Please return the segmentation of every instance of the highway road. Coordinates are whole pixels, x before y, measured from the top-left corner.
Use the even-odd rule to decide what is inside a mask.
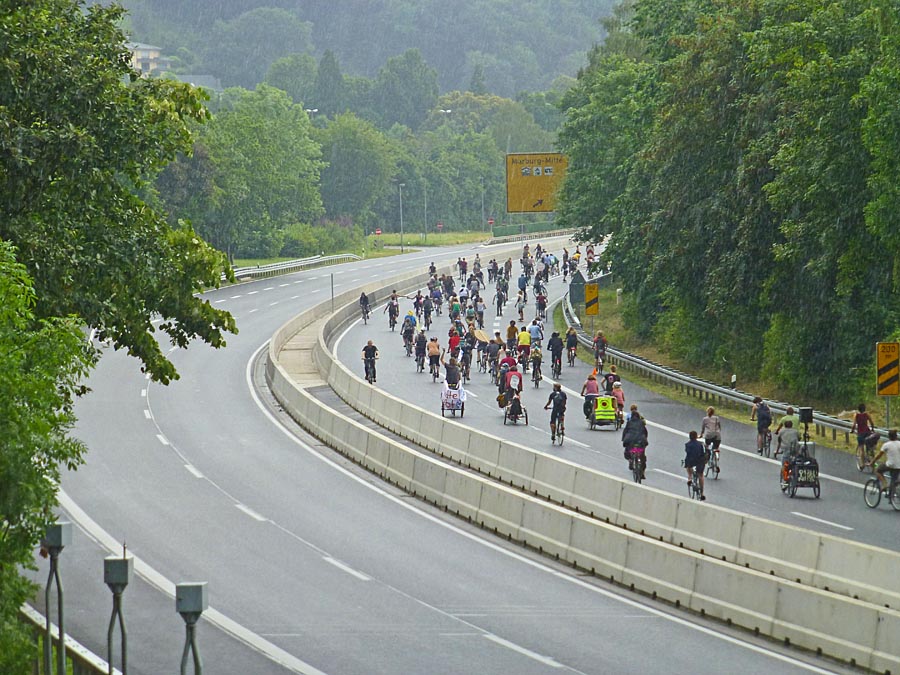
[[[62,553],[61,565],[67,600],[67,627],[76,638],[103,656],[111,597],[101,579],[102,557],[127,543],[141,573],[125,594],[131,674],[175,672],[180,661],[183,626],[167,593],[177,581],[208,581],[211,607],[200,628],[199,642],[207,673],[448,673],[720,673],[725,662],[731,672],[843,672],[828,664],[659,605],[492,538],[405,495],[339,457],[296,428],[264,390],[260,356],[269,337],[287,318],[329,297],[333,273],[336,292],[373,278],[476,252],[467,248],[414,253],[398,258],[359,262],[226,288],[207,294],[209,301],[234,313],[241,331],[221,352],[197,345],[170,353],[183,378],[166,388],[148,382],[137,362],[121,353],[107,352],[89,383],[94,392],[78,404],[78,434],[91,448],[86,466],[64,478],[62,502],[66,515],[79,525],[74,544]],[[38,579],[46,577],[46,562],[39,561]],[[484,260],[492,250],[479,249]]]
[[[816,500],[811,489],[800,488],[793,500],[781,492],[778,482],[780,461],[757,455],[755,424],[723,419],[722,469],[718,480],[706,479],[706,491],[709,502],[769,519],[900,551],[900,539],[884,534],[897,531],[898,514],[887,506],[874,510],[865,507],[861,487],[870,476],[858,472],[850,455],[818,447],[823,496]],[[536,390],[528,373],[522,398],[529,412],[529,425],[503,425],[503,412],[496,404],[497,389],[490,384],[489,376],[474,369],[472,382],[465,387],[468,394],[465,416],[460,422],[501,437],[624,478],[630,477],[620,441],[621,433],[608,426],[590,430],[581,413],[581,386],[592,368],[580,360],[571,368],[564,363],[560,381],[568,395],[567,433],[563,447],[550,445],[549,413],[543,410],[552,386],[548,355],[545,351],[544,378]],[[627,407],[635,402],[648,421],[649,435],[647,485],[687,496],[687,481],[681,463],[689,430],[699,430],[705,411],[679,403],[631,383],[623,371]],[[361,375],[360,348],[370,338],[380,349],[377,386],[403,399],[440,414],[440,382],[434,383],[428,373],[417,374],[414,359],[406,357],[399,333],[390,331],[386,320],[378,316],[366,326],[357,321],[336,339],[338,359]],[[504,338],[510,318],[518,318],[510,302],[499,318],[491,307],[486,315],[485,329],[490,335],[499,330]],[[446,313],[434,323],[428,337],[436,336],[445,347],[450,323]],[[567,287],[558,276],[547,287],[552,300],[561,298]],[[533,301],[526,310],[527,324],[536,316]],[[401,304],[402,314],[412,307],[410,300]],[[483,291],[493,297],[493,289]]]

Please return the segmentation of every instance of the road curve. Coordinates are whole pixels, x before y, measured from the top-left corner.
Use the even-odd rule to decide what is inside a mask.
[[[208,580],[212,610],[201,629],[200,644],[208,672],[235,673],[496,673],[719,672],[724,659],[734,672],[831,672],[822,664],[668,610],[493,539],[382,484],[296,430],[264,391],[259,391],[259,353],[269,337],[288,317],[330,296],[332,277],[337,290],[346,290],[377,276],[425,267],[430,260],[475,254],[472,248],[410,254],[402,258],[360,262],[237,286],[206,294],[210,301],[235,313],[241,331],[222,352],[197,345],[171,354],[183,378],[167,388],[149,384],[131,358],[108,352],[90,382],[94,392],[78,405],[78,434],[90,447],[87,466],[63,480],[68,515],[85,528],[63,556],[68,626],[77,638],[102,655],[110,600],[99,574],[103,552],[124,540],[140,562],[143,574],[126,593],[131,673],[173,672],[180,658],[183,627],[165,590],[169,583],[185,580]],[[664,649],[648,650],[646,644],[665,645]]]

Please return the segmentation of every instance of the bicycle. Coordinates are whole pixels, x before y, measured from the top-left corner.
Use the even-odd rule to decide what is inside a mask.
[[[876,508],[880,503],[882,496],[885,496],[895,511],[900,511],[900,474],[900,470],[891,470],[891,477],[887,487],[883,489],[878,478],[874,477],[868,480],[864,486],[864,500],[867,506],[871,508]]]
[[[491,381],[491,385],[498,385],[499,383],[498,376],[499,378],[498,363],[498,359],[491,359],[489,368]]]
[[[435,363],[430,363],[430,372],[432,376],[434,382],[436,382],[440,375],[440,368],[439,364]]]
[[[552,362],[552,377],[555,379],[559,379],[561,375],[562,368],[561,363],[561,357],[557,356],[554,356]]]
[[[633,479],[637,484],[641,483],[644,477],[643,456],[643,452],[636,452],[640,448],[632,448],[630,452],[631,457],[630,461]]]
[[[369,384],[373,384],[375,381],[375,358],[364,358],[365,370],[365,376],[366,380]]]
[[[532,369],[532,380],[535,388],[539,388],[540,382],[542,380],[541,369],[540,361],[534,361]]]
[[[556,424],[555,435],[555,440],[554,442],[553,435],[551,437],[551,445],[555,442],[557,442],[561,447],[563,444],[565,434],[564,419],[564,415],[560,415]]]
[[[713,479],[717,479],[720,471],[719,462],[719,448],[711,448],[712,442],[706,442],[706,452],[708,458],[706,466],[705,474],[707,477],[712,474]]]
[[[389,320],[390,330],[394,332],[397,322],[397,316],[392,313],[390,314],[389,315]]]
[[[416,357],[417,373],[423,373],[425,368],[424,364],[425,362],[425,354],[418,354]]]
[[[367,324],[370,312],[369,308],[367,305],[361,307],[361,313],[364,324]]]
[[[424,319],[424,323],[426,331],[430,330],[431,329],[432,319],[432,313],[430,312],[425,312]]]
[[[411,356],[413,351],[413,343],[411,338],[404,336],[403,340],[404,342],[404,346],[407,358]]]
[[[468,383],[470,379],[471,365],[471,350],[463,351],[460,366],[462,380],[464,384]]]
[[[577,353],[577,347],[571,347],[567,349],[568,353],[568,363],[569,367],[574,367],[576,359]]]
[[[770,457],[771,453],[771,448],[772,434],[770,429],[766,429],[764,433],[758,434],[762,440],[760,448],[762,454],[766,457]]]
[[[868,438],[863,442],[862,446],[858,448],[856,455],[856,464],[859,471],[863,473],[868,467],[871,472],[872,468],[872,464],[876,451],[877,443],[880,437],[877,433],[873,433],[869,436],[874,437],[873,442],[869,442]]]
[[[689,497],[692,499],[702,500],[703,494],[700,478],[702,474],[695,468],[692,472],[691,480],[688,484],[688,489]],[[686,467],[684,459],[681,461],[682,466]],[[708,465],[707,470],[708,472]]]

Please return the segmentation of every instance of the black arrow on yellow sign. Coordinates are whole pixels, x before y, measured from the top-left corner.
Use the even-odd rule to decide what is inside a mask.
[[[544,201],[543,199],[539,199],[533,204],[531,208],[536,208],[542,205],[543,205]]]

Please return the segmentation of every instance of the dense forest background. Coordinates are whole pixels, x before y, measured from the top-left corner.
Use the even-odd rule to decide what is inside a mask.
[[[135,40],[155,44],[177,59],[176,66],[192,73],[210,73],[220,78],[225,86],[254,87],[276,59],[300,52],[319,58],[327,50],[333,52],[349,75],[373,78],[382,64],[409,49],[418,49],[427,63],[437,72],[440,91],[468,90],[474,72],[482,72],[487,92],[510,98],[522,91],[544,91],[560,75],[573,76],[585,62],[588,50],[603,37],[599,19],[610,14],[615,0],[404,0],[219,0],[212,2],[186,2],[182,0],[124,0],[123,4],[129,11],[129,30]]]
[[[685,363],[763,383],[780,396],[807,402],[854,402],[874,399],[874,344],[900,335],[900,36],[898,3],[873,0],[627,0],[606,23],[610,35],[591,53],[590,64],[562,101],[567,117],[558,142],[571,159],[558,219],[584,229],[586,238],[613,234],[607,254],[628,293],[627,325]]]

